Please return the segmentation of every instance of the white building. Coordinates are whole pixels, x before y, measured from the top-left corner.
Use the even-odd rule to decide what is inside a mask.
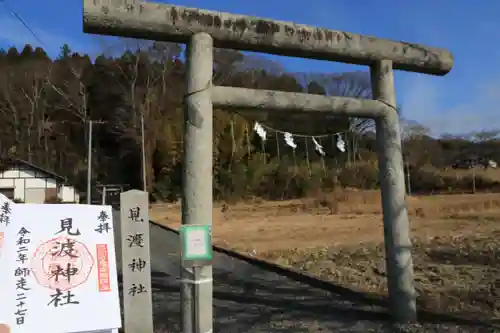
[[[46,200],[57,198],[63,202],[72,202],[79,203],[79,195],[74,187],[66,184],[66,179],[52,172],[43,169],[23,160],[16,159],[8,162],[0,173],[0,192],[12,200],[19,200],[25,203],[45,203]]]

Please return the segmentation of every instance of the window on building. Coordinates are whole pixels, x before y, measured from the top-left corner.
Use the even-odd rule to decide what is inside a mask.
[[[0,188],[0,193],[7,197],[8,198],[12,200],[14,199],[14,188]]]

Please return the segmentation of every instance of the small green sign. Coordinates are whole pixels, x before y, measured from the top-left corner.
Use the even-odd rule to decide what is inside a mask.
[[[184,261],[208,261],[212,260],[212,252],[211,229],[211,225],[182,225],[180,229],[180,233],[182,244],[182,257]]]

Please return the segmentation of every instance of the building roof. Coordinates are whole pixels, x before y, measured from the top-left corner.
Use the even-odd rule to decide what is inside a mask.
[[[59,175],[54,172],[45,169],[35,165],[27,161],[20,159],[11,159],[5,164],[10,166],[15,165],[23,165],[40,172],[44,173],[57,179],[65,182],[68,180],[64,177]]]

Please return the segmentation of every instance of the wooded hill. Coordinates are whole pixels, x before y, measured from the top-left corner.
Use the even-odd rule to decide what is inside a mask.
[[[62,46],[60,57],[51,60],[43,50],[26,45],[22,51],[12,48],[0,51],[0,121],[2,128],[0,143],[0,159],[20,158],[60,174],[84,191],[86,175],[88,120],[103,121],[93,127],[93,184],[123,184],[135,188],[141,188],[141,137],[140,114],[144,113],[148,188],[158,200],[175,199],[180,195],[182,152],[182,103],[185,65],[181,59],[181,46],[169,43],[147,43],[135,52],[128,51],[114,57],[102,55],[92,61],[89,56],[73,53],[68,45]],[[232,114],[215,109],[214,130],[214,191],[217,199],[235,200],[250,196],[262,197],[266,199],[282,199],[307,195],[314,191],[341,186],[376,188],[378,181],[373,127],[370,121],[356,119],[348,120],[322,115],[260,115],[252,117],[244,109]],[[263,58],[234,51],[216,50],[214,84],[364,98],[371,98],[369,76],[363,72],[325,74],[288,73],[278,64]],[[403,129],[406,158],[411,166],[414,190],[421,191],[468,187],[467,180],[445,175],[443,169],[450,166],[455,160],[477,156],[500,161],[500,145],[496,133],[478,133],[470,137],[445,136],[438,139],[430,137],[428,130],[418,124],[404,121]],[[264,124],[268,139],[263,143],[253,130],[255,119]],[[297,145],[295,151],[284,142],[284,132],[291,132]],[[312,135],[327,154],[323,157],[316,153]],[[341,132],[341,138],[346,144],[346,153],[336,147]],[[489,188],[496,183],[484,178],[484,184],[477,187]],[[422,181],[423,173],[430,181]]]

